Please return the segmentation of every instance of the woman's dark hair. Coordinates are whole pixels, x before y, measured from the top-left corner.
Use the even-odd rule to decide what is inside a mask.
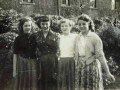
[[[32,19],[29,17],[24,17],[23,19],[22,17],[19,21],[18,27],[19,31],[19,34],[22,35],[24,34],[23,27],[24,23],[30,21],[32,22]]]
[[[42,23],[40,22],[46,22],[50,21],[48,16],[40,16],[37,21],[37,24],[39,28],[41,28],[40,24]]]
[[[77,23],[80,19],[81,20],[88,22],[89,22],[89,30],[92,30],[90,31],[95,32],[95,27],[93,22],[94,21],[90,18],[91,17],[86,14],[83,14],[79,16],[77,20]]]
[[[103,24],[103,21],[99,19],[95,19],[94,21],[95,27],[95,29],[99,29]]]

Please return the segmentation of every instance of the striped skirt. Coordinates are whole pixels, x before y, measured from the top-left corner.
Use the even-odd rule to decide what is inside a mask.
[[[36,70],[36,65],[35,61],[37,60],[33,59],[30,59],[24,58],[20,56],[18,56],[17,59],[17,67],[16,65],[17,69],[17,74],[15,78],[14,77],[13,85],[13,89],[11,90],[37,90],[37,85]]]
[[[74,81],[75,75],[74,77],[75,71],[75,65],[74,58],[70,57],[72,58],[61,58],[58,63],[58,90],[74,90],[75,86],[74,88],[75,83],[75,79]]]
[[[43,55],[39,58],[40,60],[39,67],[40,65],[40,73],[39,71],[40,75],[39,74],[40,77],[38,83],[38,87],[39,89],[37,90],[56,90],[57,86],[57,78],[56,80],[57,76],[57,72],[58,64],[58,59],[56,55],[57,54],[46,54],[48,55]]]
[[[91,63],[88,65],[86,65],[86,63],[79,60],[80,61],[75,62],[78,64],[75,64],[75,90],[104,90],[103,87],[102,73],[101,69],[101,65],[99,61],[100,60],[96,60]]]

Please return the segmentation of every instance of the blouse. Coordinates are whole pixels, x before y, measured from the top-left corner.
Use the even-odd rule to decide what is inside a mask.
[[[69,35],[62,35],[60,39],[60,57],[74,57],[74,47],[75,39],[77,35],[78,34],[74,34],[70,33]]]
[[[23,57],[26,58],[36,58],[36,45],[35,36],[33,35],[24,34],[26,35],[21,35],[16,38],[14,42],[13,51],[14,49],[14,54],[18,54]]]

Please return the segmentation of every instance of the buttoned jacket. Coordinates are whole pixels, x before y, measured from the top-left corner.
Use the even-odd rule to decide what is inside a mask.
[[[53,54],[57,53],[58,49],[58,41],[59,37],[58,34],[50,30],[48,33],[48,34],[45,39],[43,32],[41,31],[37,33],[37,46],[42,54],[55,53]]]

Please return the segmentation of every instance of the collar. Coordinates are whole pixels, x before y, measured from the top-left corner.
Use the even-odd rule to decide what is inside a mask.
[[[87,37],[88,37],[92,36],[92,32],[90,30],[86,36]],[[83,36],[81,32],[79,35],[79,36]]]

